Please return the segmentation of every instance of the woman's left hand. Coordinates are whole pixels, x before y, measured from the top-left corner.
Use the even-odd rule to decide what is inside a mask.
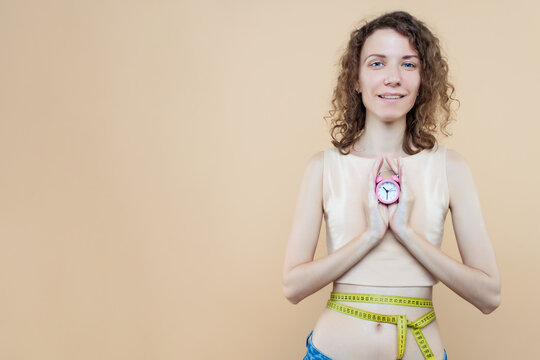
[[[388,206],[389,214],[389,226],[399,241],[404,244],[408,236],[410,229],[409,223],[410,221],[410,216],[414,203],[414,197],[410,190],[407,186],[407,182],[403,160],[402,157],[396,160],[385,157],[386,161],[390,166],[395,174],[398,174],[399,179],[400,191],[399,199],[397,203],[394,203]]]

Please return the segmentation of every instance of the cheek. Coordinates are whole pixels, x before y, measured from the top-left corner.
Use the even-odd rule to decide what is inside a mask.
[[[421,81],[420,77],[418,73],[411,73],[406,77],[407,83],[407,85],[408,83],[411,90],[418,90],[420,86],[421,82]]]
[[[383,75],[379,72],[373,72],[365,74],[360,73],[360,83],[362,90],[367,92],[376,88],[384,81]]]

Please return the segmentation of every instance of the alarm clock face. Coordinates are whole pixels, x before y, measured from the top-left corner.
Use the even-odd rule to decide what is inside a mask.
[[[382,203],[388,204],[392,203],[396,201],[399,195],[399,188],[397,184],[393,181],[389,180],[385,180],[378,184],[376,191],[377,196]]]

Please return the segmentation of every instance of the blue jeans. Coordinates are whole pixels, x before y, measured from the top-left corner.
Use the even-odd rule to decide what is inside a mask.
[[[304,360],[332,360],[331,358],[327,356],[322,353],[314,346],[313,345],[311,339],[313,331],[313,329],[309,334],[306,340],[307,353],[303,359]],[[447,360],[447,356],[445,348],[444,351],[444,360]]]

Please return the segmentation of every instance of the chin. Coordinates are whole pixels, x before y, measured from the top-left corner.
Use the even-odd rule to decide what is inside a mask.
[[[387,123],[397,122],[398,121],[407,119],[406,118],[406,114],[395,114],[391,115],[386,114],[379,116],[379,120],[380,118],[382,122]]]
[[[410,109],[407,111],[383,111],[376,114],[376,117],[380,119],[384,122],[393,122],[405,119]]]

